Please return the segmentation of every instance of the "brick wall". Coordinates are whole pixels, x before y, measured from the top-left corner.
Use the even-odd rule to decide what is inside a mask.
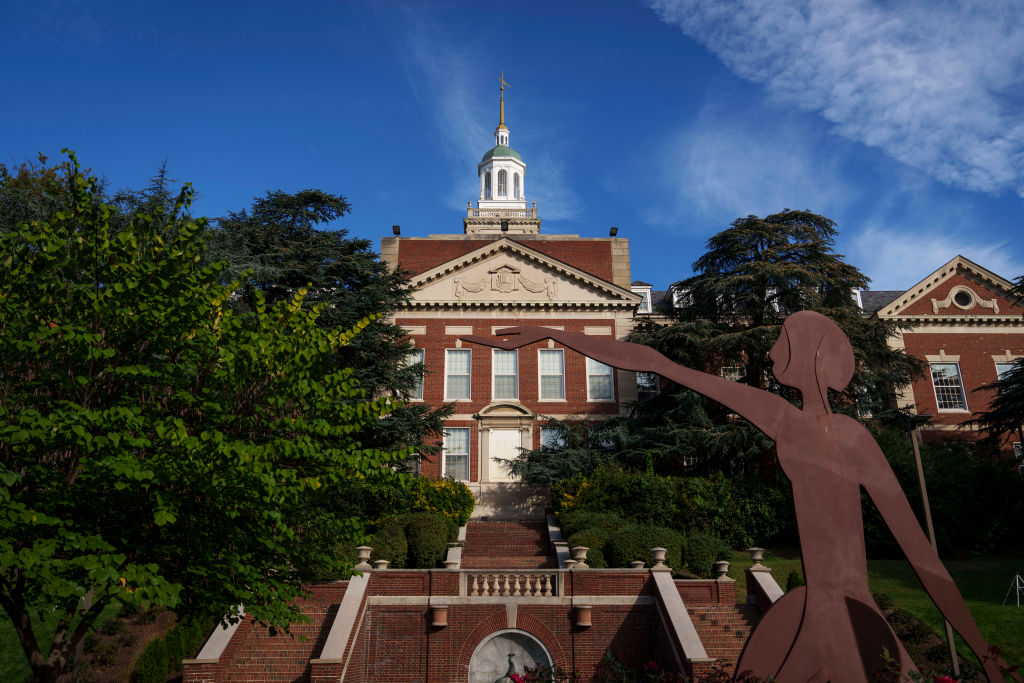
[[[969,315],[983,317],[998,315],[1017,315],[1024,314],[1024,307],[1013,303],[1003,295],[992,290],[990,286],[962,271],[954,274],[946,280],[922,295],[919,299],[900,311],[900,315],[955,316]],[[961,309],[951,303],[948,307],[942,308],[937,313],[933,312],[932,299],[942,301],[950,295],[952,289],[963,285],[971,290],[981,299],[987,301],[995,299],[999,309],[998,314],[992,309],[978,305],[966,310]]]

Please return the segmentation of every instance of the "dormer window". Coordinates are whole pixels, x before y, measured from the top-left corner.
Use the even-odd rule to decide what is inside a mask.
[[[498,178],[497,197],[507,197],[507,172],[504,170],[500,170],[498,173]]]

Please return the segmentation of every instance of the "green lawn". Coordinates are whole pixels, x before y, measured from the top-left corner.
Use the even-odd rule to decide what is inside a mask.
[[[944,564],[956,582],[983,635],[989,643],[998,646],[1009,664],[1024,664],[1024,604],[1018,608],[1012,593],[1005,607],[1002,603],[1016,573],[1024,574],[1024,558],[1008,558],[985,556],[962,560],[945,560]],[[906,609],[944,636],[943,619],[923,589],[907,563],[902,560],[868,560],[869,578],[872,592],[889,594],[896,606]],[[768,551],[765,556],[764,564],[772,569],[774,577],[784,589],[787,578],[791,570],[803,571],[799,556],[795,551],[775,553]],[[746,595],[745,570],[750,564],[749,554],[735,551],[729,575],[737,581],[736,591],[738,599],[743,600]],[[970,656],[970,652],[961,640],[957,650]]]

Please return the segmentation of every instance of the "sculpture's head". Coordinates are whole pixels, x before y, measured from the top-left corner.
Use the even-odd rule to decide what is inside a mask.
[[[844,332],[831,320],[822,314],[811,311],[802,311],[789,316],[784,322],[778,339],[768,355],[774,363],[773,372],[777,380],[783,384],[806,391],[815,385],[827,406],[827,388],[842,392],[852,378],[855,367],[855,359],[851,345]]]

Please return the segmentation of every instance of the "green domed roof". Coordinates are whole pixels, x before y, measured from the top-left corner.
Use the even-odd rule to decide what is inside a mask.
[[[521,156],[509,147],[505,145],[498,145],[484,154],[482,162],[496,156],[499,157],[512,157],[522,162]]]

